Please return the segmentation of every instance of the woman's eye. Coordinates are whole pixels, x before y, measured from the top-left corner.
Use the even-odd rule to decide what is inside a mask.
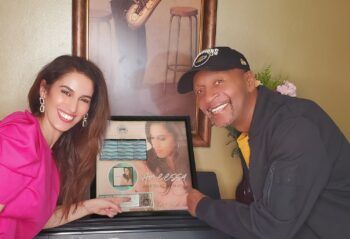
[[[84,101],[82,102],[89,104],[90,103],[90,99],[86,99],[84,98],[80,100]]]
[[[160,141],[165,141],[166,139],[167,138],[162,136],[158,138]]]
[[[71,96],[71,93],[69,91],[62,89],[61,92],[66,95],[69,96]]]

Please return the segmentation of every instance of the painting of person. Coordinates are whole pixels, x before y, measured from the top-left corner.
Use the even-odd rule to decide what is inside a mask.
[[[145,190],[153,193],[155,209],[160,210],[187,209],[186,202],[187,186],[191,185],[191,178],[185,128],[178,122],[169,122],[147,121],[145,125],[145,131],[147,139],[151,146],[151,147],[147,152],[147,159],[142,170],[139,169],[139,174],[141,170],[141,182],[147,189]]]
[[[168,70],[174,63],[176,56],[178,64],[190,66],[192,61],[192,56],[196,50],[197,38],[189,36],[198,36],[201,17],[202,0],[171,0],[167,1],[155,0],[142,1],[128,0],[89,0],[89,59],[93,60],[100,66],[106,77],[112,115],[190,115],[191,119],[195,119],[195,105],[191,103],[194,99],[194,94],[190,92],[185,97],[177,93],[175,83],[181,75],[180,66],[178,70]],[[197,14],[189,20],[188,16],[182,16],[181,22],[178,14],[174,17],[174,11],[179,13],[178,9],[194,9]],[[179,29],[179,44],[176,44],[176,39],[171,36],[176,36]],[[174,19],[170,25],[170,18]]]

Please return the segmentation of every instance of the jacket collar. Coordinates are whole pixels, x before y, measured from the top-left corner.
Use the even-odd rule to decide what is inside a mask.
[[[251,138],[257,135],[268,123],[271,117],[282,104],[284,104],[284,100],[281,100],[286,97],[284,97],[278,93],[272,91],[263,86],[259,86],[258,88],[258,92],[257,101],[255,107],[251,124],[249,132],[249,137]]]

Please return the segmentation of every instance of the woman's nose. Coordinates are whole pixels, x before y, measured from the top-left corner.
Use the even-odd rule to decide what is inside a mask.
[[[159,146],[159,142],[158,141],[154,141],[152,144],[154,148],[158,148]]]
[[[69,109],[71,112],[72,113],[76,113],[78,109],[78,102],[79,104],[78,100],[73,99],[72,98],[68,104],[69,104]]]

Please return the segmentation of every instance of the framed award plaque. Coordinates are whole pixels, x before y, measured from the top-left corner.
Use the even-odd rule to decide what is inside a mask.
[[[97,159],[96,166],[96,178],[91,191],[93,197],[127,197],[131,200],[121,204],[123,212],[179,212],[187,210],[187,205],[186,200],[188,188],[197,187],[196,182],[190,122],[189,117],[177,116],[173,117],[167,116],[150,116],[144,117],[134,116],[130,117],[126,116],[111,117],[101,153]]]

